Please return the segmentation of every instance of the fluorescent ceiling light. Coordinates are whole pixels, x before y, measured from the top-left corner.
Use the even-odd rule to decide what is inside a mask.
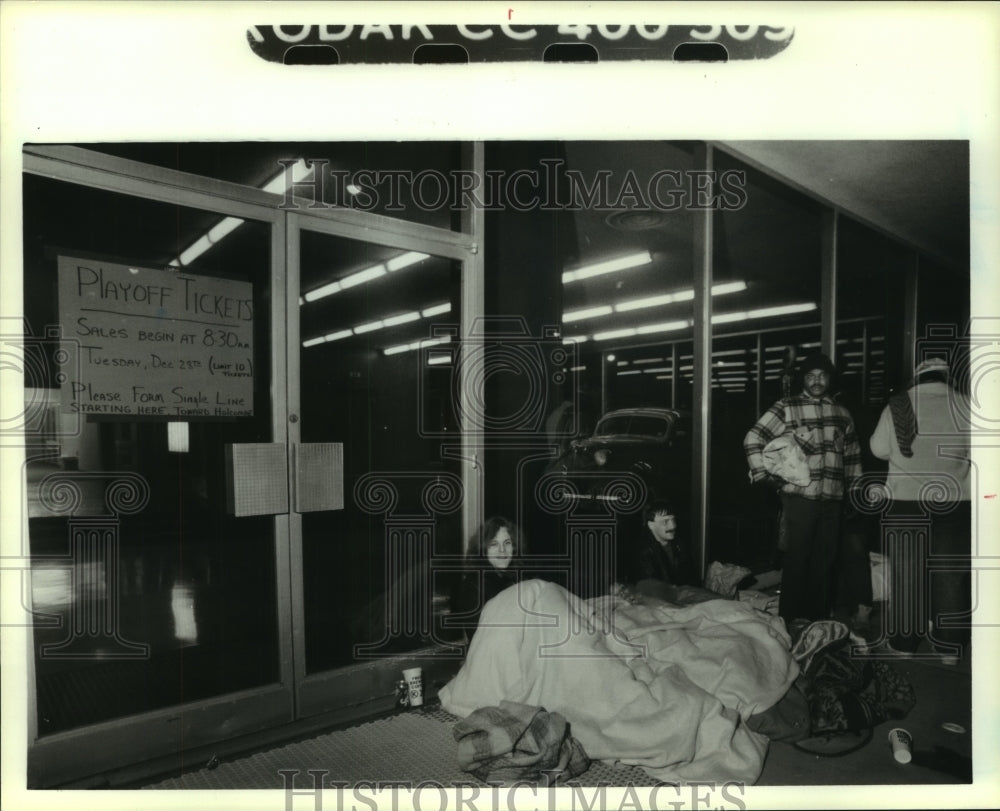
[[[637,365],[643,364],[664,362],[665,358],[661,357],[656,358],[647,358],[637,359],[632,362]]]
[[[314,290],[306,292],[300,300],[300,304],[306,302],[310,302],[323,297],[328,296],[340,291],[341,287],[340,282],[334,281]]]
[[[636,375],[641,374],[641,370],[626,370],[617,372],[617,376],[621,376]]]
[[[385,262],[385,266],[389,272],[394,272],[429,258],[429,254],[412,251],[395,257]]]
[[[625,329],[621,329],[597,333],[592,336],[594,341],[610,340],[623,337],[630,337],[637,334],[635,328],[627,328]]]
[[[439,365],[451,363],[452,359],[451,355],[442,353],[443,354],[431,355],[427,361],[428,365]]]
[[[200,238],[183,251],[180,256],[169,263],[170,267],[179,267],[188,265],[243,224],[245,220],[235,217],[225,217]],[[290,176],[285,168],[259,188],[271,193],[282,194],[294,184],[304,181],[313,171],[313,167],[307,164],[303,159],[299,159],[291,168]]]
[[[448,313],[451,311],[451,303],[444,303],[421,310],[421,316],[425,318]]]
[[[813,303],[798,304],[756,309],[754,310],[713,315],[711,320],[713,324],[730,323],[760,318],[765,318],[812,311],[817,309],[817,305]],[[803,349],[806,345],[801,345]]]
[[[189,264],[231,233],[243,223],[243,219],[232,217],[226,217],[219,222],[208,232],[181,253],[179,257],[169,264],[174,267],[185,266]]]
[[[411,251],[396,256],[381,263],[369,267],[336,281],[329,283],[310,291],[306,292],[300,300],[300,305],[306,302],[311,302],[324,297],[338,293],[346,289],[365,283],[410,266],[429,258],[429,254]]]
[[[421,348],[425,348],[450,342],[450,336],[443,336],[437,338],[423,339],[404,344],[388,347],[383,350],[383,355],[393,355],[408,351],[413,351]]]
[[[371,321],[318,338],[312,338],[302,342],[302,346],[306,348],[330,341],[337,340],[355,335],[359,335],[390,327],[412,322],[424,317],[450,312],[451,304],[446,302],[438,305],[433,305],[421,311],[412,311]]]
[[[562,340],[563,345],[572,345],[581,343],[585,342],[589,340],[589,336],[582,336],[564,337]]]
[[[612,305],[605,305],[564,312],[563,319],[564,323],[590,318],[607,316],[613,312],[618,313],[659,306],[663,306],[683,301],[689,301],[694,299],[694,290],[693,288],[673,292],[660,294],[619,302]],[[745,291],[748,287],[744,281],[717,284],[712,286],[712,295],[716,296]]]
[[[609,315],[614,311],[610,305],[604,305],[595,307],[566,312],[563,315],[562,319],[563,323],[567,323],[588,318]]]
[[[636,328],[636,333],[641,335],[667,331],[672,331],[682,329],[692,325],[692,322],[688,320],[673,320],[675,321],[663,322],[641,326]]]
[[[586,371],[587,367],[584,365],[578,366],[570,367],[569,372],[576,373]]]
[[[382,323],[385,327],[389,327],[411,322],[420,319],[421,313],[417,311],[414,311],[405,313],[383,319]]]
[[[384,324],[382,319],[358,325],[352,328],[355,335],[358,335],[377,330],[383,328]]]
[[[687,291],[682,291],[675,293],[662,294],[624,301],[614,305],[614,312],[624,312],[651,307],[665,305],[682,301],[693,300],[694,296],[694,289]]]
[[[262,186],[263,190],[271,193],[282,194],[294,184],[305,181],[313,171],[313,167],[306,163],[305,159],[299,159],[297,162],[291,165],[291,178],[288,180],[288,171],[285,167],[269,181]]]
[[[580,280],[633,268],[652,263],[652,257],[648,250],[642,252],[584,266],[571,271],[565,271],[562,276],[562,282],[565,284]]]
[[[384,264],[379,264],[350,275],[340,280],[340,291],[378,278],[388,273]]]

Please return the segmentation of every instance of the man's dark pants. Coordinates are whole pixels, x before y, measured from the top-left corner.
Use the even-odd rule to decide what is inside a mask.
[[[828,618],[833,564],[837,556],[841,514],[841,502],[806,499],[800,496],[782,493],[782,528],[787,548],[784,554],[779,614],[787,623],[798,618],[813,620]]]

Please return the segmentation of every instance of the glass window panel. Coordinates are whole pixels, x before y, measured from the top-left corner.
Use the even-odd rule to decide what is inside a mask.
[[[918,274],[917,313],[917,360],[920,360],[922,348],[933,346],[942,355],[947,354],[951,359],[952,380],[955,384],[969,390],[969,348],[960,339],[967,334],[969,324],[971,283],[967,268],[948,268],[921,256]],[[955,340],[947,340],[950,333]]]
[[[776,523],[776,502],[749,485],[743,438],[760,414],[784,394],[799,391],[794,364],[819,344],[819,310],[821,299],[821,245],[822,209],[816,202],[720,151],[716,161],[717,171],[743,178],[746,201],[739,208],[718,211],[714,220],[713,285],[745,283],[745,291],[713,298],[713,333],[709,516],[708,558],[735,562],[757,569],[772,564]],[[782,361],[785,355],[795,359],[790,370]]]
[[[435,506],[428,489],[442,483],[447,489],[460,473],[457,463],[444,457],[441,448],[457,435],[458,415],[454,392],[456,333],[460,315],[460,265],[450,259],[306,231],[301,233],[301,441],[344,443],[344,510],[303,514],[304,591],[307,672],[312,673],[430,644],[434,632],[418,621],[442,606],[449,587],[446,564],[441,575],[426,580],[428,560],[461,554],[461,499]],[[394,495],[381,509],[375,503],[378,493]],[[448,341],[421,348],[419,344],[440,339]]]
[[[837,285],[836,296],[838,325],[845,328],[849,323],[864,320],[872,337],[889,336],[882,347],[869,346],[884,351],[870,367],[877,377],[877,387],[866,390],[866,407],[878,405],[873,399],[879,393],[885,395],[907,381],[913,370],[903,368],[904,306],[907,274],[911,271],[914,261],[913,255],[893,240],[847,217],[841,217],[839,228]],[[859,328],[852,328],[851,332],[857,336]]]
[[[168,445],[168,418],[95,414],[69,419],[60,404],[58,343],[44,339],[47,327],[59,325],[57,259],[63,255],[152,269],[170,283],[180,275],[166,266],[225,218],[212,212],[136,198],[26,174],[24,178],[24,309],[33,344],[41,361],[25,380],[31,397],[39,393],[48,413],[48,434],[30,451],[27,467],[39,733],[43,735],[277,681],[279,666],[273,518],[235,518],[227,513],[224,457],[226,444],[271,441],[270,225],[246,219],[185,266],[182,274],[192,279],[216,278],[249,282],[253,290],[253,416],[188,418],[185,444]],[[119,347],[112,354],[142,359],[146,371],[135,373],[135,386],[168,370],[149,371],[149,356],[160,343],[115,343],[116,337],[91,334],[77,340]],[[81,508],[67,517],[57,493],[80,493]],[[131,488],[137,495],[135,509],[116,499]],[[191,358],[207,362],[199,346]],[[184,328],[172,318],[162,327]]]
[[[713,285],[746,284],[746,290],[713,297],[713,335],[810,323],[818,320],[820,303],[821,257],[820,249],[822,210],[813,200],[723,153],[717,152],[716,168],[721,177],[729,174],[733,179],[742,178],[743,205],[729,210],[719,209],[714,219],[713,266]]]

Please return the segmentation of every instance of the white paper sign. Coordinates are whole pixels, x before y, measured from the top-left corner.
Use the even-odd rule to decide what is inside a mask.
[[[63,340],[79,358],[61,385],[63,408],[73,414],[159,416],[172,419],[253,416],[253,296],[251,283],[61,256],[58,260],[60,322]]]

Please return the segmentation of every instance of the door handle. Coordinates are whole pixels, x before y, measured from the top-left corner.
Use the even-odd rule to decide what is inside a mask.
[[[238,517],[283,514],[288,512],[288,470],[286,445],[282,443],[240,443],[225,445],[225,462],[227,512]]]
[[[291,446],[292,472],[292,487],[293,507],[295,512],[302,513],[330,510],[340,510],[344,508],[344,478],[343,443],[304,443]]]

